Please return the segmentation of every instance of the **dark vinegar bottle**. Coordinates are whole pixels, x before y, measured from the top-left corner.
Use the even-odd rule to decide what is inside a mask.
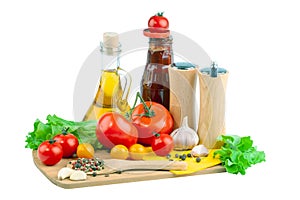
[[[159,103],[169,110],[169,95],[170,97],[169,80],[168,68],[173,62],[172,39],[172,37],[170,36],[166,38],[149,38],[149,46],[146,65],[144,71],[141,84],[141,90],[142,96],[145,101],[151,101]]]

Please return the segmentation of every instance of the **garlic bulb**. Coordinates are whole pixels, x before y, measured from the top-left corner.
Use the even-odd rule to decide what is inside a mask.
[[[199,140],[199,138],[196,132],[188,126],[188,118],[186,115],[183,119],[181,127],[175,130],[171,133],[171,137],[173,138],[174,144],[174,150],[187,150],[191,149],[196,145],[198,144]]]
[[[198,145],[194,147],[193,148],[191,151],[191,155],[195,157],[206,157],[208,154],[208,149],[203,145]]]

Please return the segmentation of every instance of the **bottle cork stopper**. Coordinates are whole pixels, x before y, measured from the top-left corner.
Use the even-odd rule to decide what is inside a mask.
[[[119,37],[118,33],[112,32],[105,32],[103,35],[103,43],[106,48],[118,48],[119,44]]]

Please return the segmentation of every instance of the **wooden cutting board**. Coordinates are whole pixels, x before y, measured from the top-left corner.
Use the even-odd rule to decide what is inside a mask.
[[[51,182],[60,187],[68,189],[72,188],[76,188],[94,186],[122,183],[130,182],[151,180],[178,177],[174,174],[168,171],[152,171],[154,170],[148,171],[144,170],[132,171],[127,171],[120,174],[111,174],[107,177],[103,175],[94,177],[88,175],[87,180],[81,181],[72,181],[68,179],[60,180],[57,177],[58,172],[61,168],[66,167],[69,161],[73,160],[72,158],[68,159],[63,158],[60,162],[53,166],[46,166],[38,159],[36,151],[33,151],[32,154],[34,163],[37,167]],[[226,170],[222,166],[218,165],[213,167],[202,170],[192,174],[191,175],[209,174],[214,173],[224,172]],[[98,151],[95,153],[95,157],[103,159],[110,159],[109,153],[105,151]]]

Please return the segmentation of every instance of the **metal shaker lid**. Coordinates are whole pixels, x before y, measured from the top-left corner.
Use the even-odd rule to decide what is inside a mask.
[[[195,67],[196,66],[191,63],[187,62],[175,62],[177,63],[173,63],[172,66],[172,67],[177,69],[184,70],[194,69]]]
[[[209,68],[204,68],[199,71],[202,73],[208,75],[211,77],[213,77],[213,78],[218,76],[219,75],[226,74],[227,72],[227,70],[223,68],[219,68],[217,64],[215,63],[217,62],[212,62],[211,67]]]

